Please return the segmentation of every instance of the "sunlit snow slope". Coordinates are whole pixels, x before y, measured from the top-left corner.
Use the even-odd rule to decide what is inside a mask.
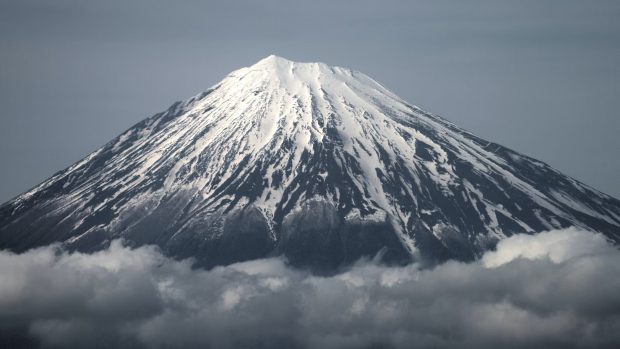
[[[517,232],[535,232],[573,225],[603,232],[614,241],[620,241],[620,202],[556,171],[543,163],[481,139],[440,118],[410,105],[364,74],[344,68],[317,63],[296,63],[272,55],[251,66],[233,72],[211,89],[143,121],[92,154],[33,189],[0,207],[0,247],[18,251],[58,241],[82,250],[94,250],[121,236],[135,245],[155,243],[174,257],[194,256],[201,265],[211,266],[283,253],[293,264],[327,270],[367,257],[379,256],[389,262],[406,262],[419,255],[436,259],[455,258],[466,261],[477,257],[501,239]]]

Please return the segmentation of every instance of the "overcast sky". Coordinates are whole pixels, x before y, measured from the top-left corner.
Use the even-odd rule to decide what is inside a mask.
[[[220,1],[107,1],[1,0],[0,11],[0,202],[6,201],[88,154],[138,121],[212,86],[232,70],[247,66],[272,53],[295,61],[319,61],[365,72],[409,102],[448,119],[478,135],[544,161],[571,176],[615,197],[620,197],[620,114],[616,105],[620,99],[620,1],[535,1],[476,1]]]

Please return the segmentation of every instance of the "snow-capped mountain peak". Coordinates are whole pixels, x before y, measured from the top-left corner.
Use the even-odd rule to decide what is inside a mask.
[[[547,165],[477,137],[436,116],[409,105],[368,76],[352,70],[319,63],[297,63],[272,55],[249,67],[236,70],[207,91],[139,123],[97,151],[4,206],[0,209],[0,246],[17,250],[58,240],[81,249],[93,249],[118,236],[136,244],[157,243],[172,255],[197,257],[204,265],[215,265],[274,254],[285,254],[292,263],[328,269],[383,251],[386,261],[409,261],[417,251],[436,258],[473,259],[501,239],[516,232],[534,232],[573,225],[603,231],[617,241],[620,224],[620,202],[557,172]]]

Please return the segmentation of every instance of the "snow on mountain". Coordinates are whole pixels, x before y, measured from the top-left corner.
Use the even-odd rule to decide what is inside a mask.
[[[81,250],[96,250],[119,236],[136,245],[155,243],[172,256],[196,258],[205,267],[283,253],[292,264],[327,270],[379,253],[386,262],[406,263],[418,254],[436,259],[472,260],[504,238],[518,232],[533,233],[572,225],[605,233],[611,240],[620,241],[620,202],[554,170],[546,164],[477,137],[442,119],[407,103],[368,76],[349,69],[317,63],[297,63],[271,55],[252,66],[236,70],[212,88],[139,123],[98,150],[24,194],[0,207],[0,247],[19,251],[57,241]]]

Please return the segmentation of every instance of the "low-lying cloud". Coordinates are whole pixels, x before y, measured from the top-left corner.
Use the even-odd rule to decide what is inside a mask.
[[[600,235],[571,229],[531,235],[518,235],[500,242],[495,252],[486,253],[480,261],[468,264],[449,262],[430,269],[420,269],[416,264],[403,267],[385,267],[369,263],[360,263],[344,273],[329,277],[314,276],[288,267],[279,259],[258,260],[209,270],[192,270],[190,261],[176,261],[165,257],[154,247],[128,248],[116,241],[106,250],[92,254],[69,253],[56,247],[45,247],[18,254],[0,251],[0,341],[11,346],[167,348],[175,347],[234,348],[474,348],[486,347],[543,348],[620,347],[620,252]]]

